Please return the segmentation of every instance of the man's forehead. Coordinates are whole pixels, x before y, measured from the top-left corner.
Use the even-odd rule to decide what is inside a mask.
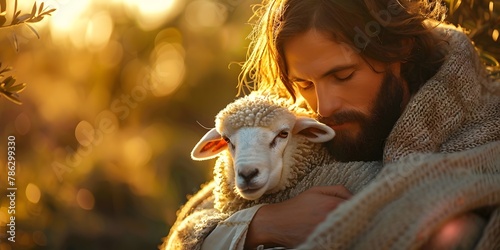
[[[332,68],[355,63],[359,60],[359,54],[349,45],[343,42],[337,42],[321,32],[313,31],[308,31],[292,38],[284,44],[284,51],[286,64],[290,75],[295,74],[299,75],[305,73],[309,74],[317,70],[325,70],[325,68]]]

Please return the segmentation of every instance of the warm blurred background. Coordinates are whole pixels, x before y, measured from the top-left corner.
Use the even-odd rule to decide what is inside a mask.
[[[18,105],[0,96],[0,162],[2,167],[0,178],[0,249],[156,249],[174,221],[176,211],[190,193],[194,193],[204,181],[210,177],[210,162],[195,162],[190,159],[190,150],[206,131],[202,126],[213,127],[215,113],[236,97],[236,83],[240,68],[236,63],[244,60],[250,27],[247,22],[251,14],[251,4],[257,1],[159,0],[59,0],[36,2],[57,10],[39,22],[30,25],[39,33],[39,40],[26,24],[0,29],[0,61],[3,67],[10,66],[14,69],[7,73],[16,77],[16,83],[27,83],[26,89],[18,95],[23,105]],[[9,200],[6,196],[7,168],[7,138],[10,134],[16,136],[16,244],[10,244],[5,239],[7,229]],[[35,1],[20,0],[17,7],[24,13],[30,13]],[[10,23],[14,1],[7,1],[7,23]]]
[[[236,84],[240,68],[237,63],[244,60],[251,26],[247,23],[256,0],[65,0],[37,1],[38,8],[43,1],[45,10],[56,9],[52,14],[37,22],[29,23],[36,33],[27,24],[8,26],[12,19],[15,0],[0,0],[6,7],[6,21],[0,31],[0,69],[10,65],[14,70],[2,74],[15,76],[17,83],[27,83],[26,89],[19,94],[20,106],[0,95],[0,250],[23,249],[157,249],[175,219],[175,212],[186,200],[186,195],[196,192],[202,183],[210,178],[213,161],[195,162],[190,159],[190,150],[209,127],[213,126],[214,115],[237,96]],[[493,67],[499,54],[499,1],[451,1],[447,2],[453,12],[449,20],[477,32],[472,35]],[[5,226],[10,221],[7,179],[7,144],[9,135],[15,136],[16,242],[12,244],[4,238],[10,237]],[[30,14],[35,1],[19,0],[17,10]]]

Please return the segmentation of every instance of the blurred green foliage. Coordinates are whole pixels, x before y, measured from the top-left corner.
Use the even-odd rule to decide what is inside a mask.
[[[236,97],[236,83],[240,69],[237,63],[244,61],[251,27],[247,22],[251,15],[251,6],[259,0],[195,0],[149,1],[116,0],[112,1],[80,0],[51,1],[51,5],[27,0],[19,2],[0,0],[2,13],[31,13],[27,16],[18,14],[17,18],[0,14],[0,23],[8,24],[39,20],[44,12],[53,16],[33,25],[12,25],[0,31],[0,62],[13,67],[8,77],[6,67],[0,67],[0,93],[13,96],[24,89],[21,107],[4,98],[0,98],[0,165],[7,166],[7,136],[15,135],[16,179],[16,242],[12,244],[4,239],[9,236],[5,227],[10,218],[5,168],[0,169],[0,250],[21,249],[156,249],[174,221],[176,211],[211,175],[213,161],[193,162],[188,153],[207,129],[214,126],[214,115]],[[500,3],[488,1],[450,1],[450,15],[447,20],[470,30],[470,36],[493,69],[499,56],[498,22]],[[14,75],[20,82],[29,84],[14,84]],[[4,9],[8,4],[17,8]]]

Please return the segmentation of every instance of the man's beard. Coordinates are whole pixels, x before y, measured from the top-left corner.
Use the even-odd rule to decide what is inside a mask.
[[[357,124],[361,127],[357,136],[353,135],[352,132],[345,130],[337,130],[334,139],[326,143],[326,146],[331,155],[338,161],[346,162],[351,161],[377,161],[382,160],[385,142],[394,125],[400,116],[402,109],[403,91],[402,84],[405,84],[390,72],[387,72],[384,77],[372,110],[369,116],[357,111],[346,111],[337,113],[329,117],[320,117],[318,121],[331,125],[337,125],[348,122]]]

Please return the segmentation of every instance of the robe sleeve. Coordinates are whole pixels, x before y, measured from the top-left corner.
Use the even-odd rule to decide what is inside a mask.
[[[204,250],[227,249],[232,250],[243,250],[247,232],[250,223],[259,208],[265,204],[259,204],[259,205],[249,208],[241,210],[235,213],[229,217],[225,220],[220,222],[217,226],[208,236],[204,241],[201,249]]]
[[[241,210],[231,215],[223,213],[214,208],[214,198],[213,193],[214,183],[212,180],[193,196],[189,198],[185,205],[177,212],[177,220],[171,228],[169,234],[160,249],[165,250],[179,250],[234,249],[244,249],[244,245],[249,224],[259,208],[263,206],[264,204]]]

